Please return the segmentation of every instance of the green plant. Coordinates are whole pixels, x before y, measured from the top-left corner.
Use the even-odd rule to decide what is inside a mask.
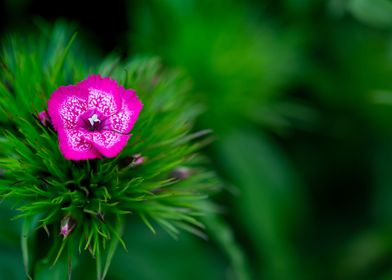
[[[206,142],[198,140],[210,131],[191,132],[194,121],[201,109],[188,94],[190,87],[189,81],[178,72],[162,70],[158,58],[140,58],[123,61],[112,55],[99,64],[83,59],[86,54],[80,51],[67,25],[60,23],[52,28],[42,26],[43,33],[40,37],[11,36],[4,45],[1,57],[0,92],[0,123],[5,129],[1,132],[0,167],[5,172],[0,178],[0,198],[4,198],[13,203],[19,212],[17,218],[23,218],[22,247],[26,273],[38,279],[44,277],[47,267],[57,263],[56,268],[50,273],[63,275],[67,271],[70,278],[72,269],[77,266],[79,258],[87,251],[96,259],[96,274],[99,279],[105,278],[115,251],[119,243],[126,247],[121,238],[124,224],[128,216],[138,216],[155,234],[155,225],[159,225],[175,238],[181,229],[203,237],[203,226],[199,218],[209,212],[213,212],[215,207],[207,198],[218,189],[218,182],[214,174],[203,167],[205,159],[196,153]],[[43,125],[37,117],[39,111],[46,110],[48,97],[58,86],[77,82],[93,72],[114,78],[125,87],[135,89],[145,106],[132,132],[133,136],[118,157],[83,161],[70,161],[65,159],[58,148],[57,133],[49,126]],[[62,236],[58,233],[64,230],[68,233]]]

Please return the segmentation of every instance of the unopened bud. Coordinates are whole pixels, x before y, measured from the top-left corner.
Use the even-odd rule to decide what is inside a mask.
[[[181,180],[188,178],[191,174],[191,170],[189,168],[185,167],[178,167],[172,171],[170,175],[171,177],[176,179]]]
[[[145,157],[141,156],[141,154],[135,154],[133,157],[133,164],[136,166],[138,166],[144,163],[145,161]]]
[[[39,113],[38,116],[42,124],[42,125],[47,126],[49,126],[51,123],[49,116],[47,112],[48,111],[43,111]]]
[[[145,162],[146,158],[142,156],[142,155],[138,153],[131,156],[129,156],[125,158],[120,162],[120,166],[123,167],[136,167],[143,164]]]
[[[66,238],[72,231],[75,228],[76,224],[75,220],[73,219],[69,216],[65,216],[62,220],[61,222],[60,235],[62,235]]]

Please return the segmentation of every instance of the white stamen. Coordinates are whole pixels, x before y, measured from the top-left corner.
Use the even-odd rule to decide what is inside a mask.
[[[99,122],[101,121],[99,120],[97,114],[93,114],[91,118],[88,118],[89,122],[90,122],[91,126],[94,126],[94,123]]]

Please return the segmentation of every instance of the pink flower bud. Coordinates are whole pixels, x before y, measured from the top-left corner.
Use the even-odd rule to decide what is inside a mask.
[[[62,219],[61,224],[60,231],[60,235],[63,235],[65,239],[71,232],[75,228],[76,224],[75,220],[73,219],[69,216],[66,216]]]
[[[144,163],[145,159],[146,158],[140,155],[142,154],[135,154],[133,157],[133,164],[136,166],[138,166]]]
[[[171,172],[170,176],[178,180],[183,180],[187,178],[191,175],[191,172],[189,168],[185,167],[178,167]]]
[[[42,125],[47,126],[51,124],[49,116],[47,112],[45,111],[43,111],[39,113],[38,116],[42,124]]]

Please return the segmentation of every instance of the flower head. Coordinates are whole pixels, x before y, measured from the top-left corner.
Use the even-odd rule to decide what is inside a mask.
[[[124,147],[130,137],[129,133],[134,125],[143,106],[136,94],[134,90],[126,89],[118,85],[116,81],[109,78],[103,78],[98,75],[92,75],[76,85],[62,86],[52,93],[48,105],[48,111],[54,127],[58,133],[60,149],[66,159],[73,160],[84,160],[104,157],[115,157]]]

